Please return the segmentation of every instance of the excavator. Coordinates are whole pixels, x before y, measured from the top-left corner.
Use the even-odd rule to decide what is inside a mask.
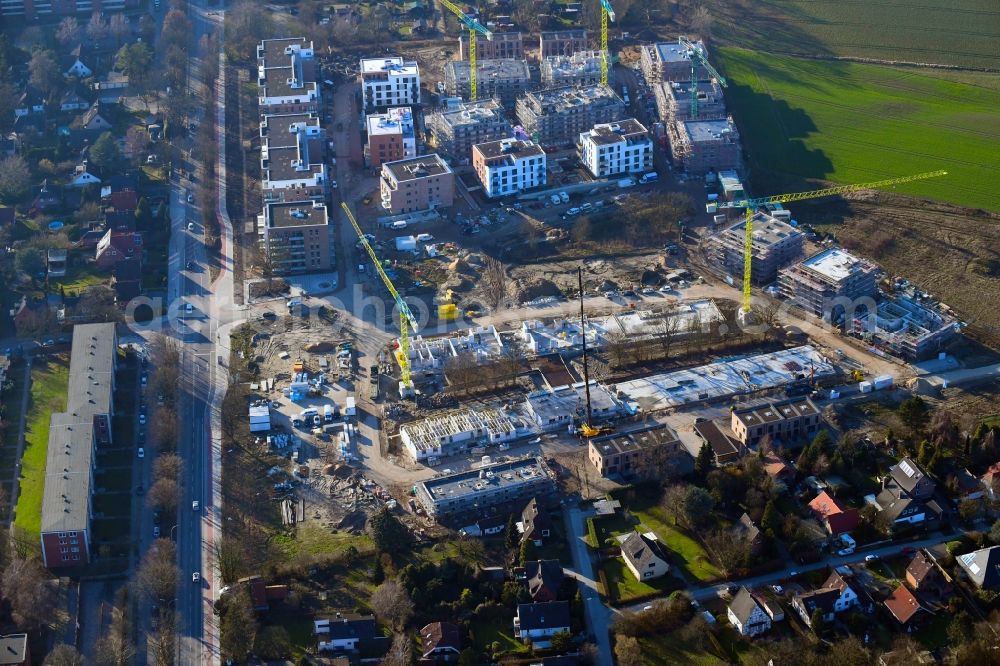
[[[578,281],[580,305],[580,316],[583,360],[584,383],[586,399],[586,420],[578,431],[583,437],[589,439],[614,432],[614,428],[607,426],[594,426],[592,422],[592,414],[591,397],[589,385],[589,373],[584,308],[584,296],[582,274],[582,266],[578,270]]]

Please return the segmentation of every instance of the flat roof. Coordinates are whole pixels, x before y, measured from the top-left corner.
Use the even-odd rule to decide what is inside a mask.
[[[406,61],[401,57],[390,57],[388,58],[369,58],[360,60],[360,70],[362,74],[368,74],[384,72],[393,74],[400,76],[419,75],[419,69],[416,61]]]
[[[590,444],[602,457],[617,454],[640,451],[674,443],[680,443],[676,432],[665,424],[661,424],[653,429],[614,435],[606,439],[591,440]]]
[[[409,136],[413,136],[413,114],[410,107],[395,107],[388,109],[385,113],[369,114],[366,118],[367,131],[369,135],[405,134]]]
[[[802,265],[835,282],[839,282],[850,276],[855,268],[870,269],[873,265],[840,248],[829,248],[804,260]]]
[[[383,169],[391,173],[396,180],[400,182],[451,173],[451,168],[435,153],[432,154],[383,163]]]
[[[314,113],[298,113],[294,114],[265,114],[260,123],[262,137],[273,131],[277,134],[283,134],[292,135],[292,125],[303,124],[308,127],[321,127],[319,117]]]
[[[605,145],[623,142],[631,144],[641,140],[651,141],[648,131],[640,122],[633,118],[614,122],[596,125],[588,132],[583,134],[596,144]]]
[[[491,80],[505,80],[521,82],[530,82],[530,71],[526,60],[508,59],[479,59],[477,63],[477,75],[479,83],[485,85]],[[470,62],[466,60],[460,61],[449,61],[445,67],[451,69],[457,82],[465,82],[469,80],[471,71]]]
[[[568,30],[540,31],[540,38],[544,40],[559,40],[582,39],[586,38],[587,34],[587,30],[583,29],[566,29]]]
[[[586,394],[584,381],[577,383],[529,393],[526,397],[526,401],[536,416],[542,423],[557,422],[568,417],[580,416],[586,418]],[[623,414],[624,410],[612,391],[595,380],[590,380],[591,409],[595,416],[603,416]]]
[[[479,152],[486,160],[501,157],[508,157],[514,159],[535,156],[544,156],[545,152],[541,147],[531,141],[508,138],[474,145],[473,152]]]
[[[460,497],[473,494],[488,487],[494,488],[512,487],[537,480],[548,475],[548,470],[541,458],[529,457],[506,462],[484,466],[477,470],[471,470],[443,476],[422,482],[424,488],[429,496],[434,500],[456,499]]]
[[[759,211],[754,214],[753,223],[753,240],[754,244],[770,245],[781,242],[793,236],[799,236],[803,235],[798,229],[782,219],[773,217],[765,213]],[[737,222],[728,228],[722,233],[730,237],[742,247],[744,240],[746,222],[742,215]]]
[[[313,179],[326,173],[326,165],[319,161],[312,160],[307,149],[304,156],[298,146],[292,146],[268,147],[267,154],[267,165],[263,170],[264,179],[268,181],[305,180]],[[298,162],[304,158],[308,160],[308,164],[299,166]]]
[[[507,121],[501,104],[494,99],[478,101],[474,103],[462,103],[458,109],[438,112],[436,115],[445,123],[453,128],[494,122],[498,124],[505,124]]]
[[[553,105],[556,112],[566,109],[593,104],[620,104],[624,108],[624,103],[610,86],[598,83],[584,86],[564,86],[528,92],[526,98],[535,102],[537,106]]]
[[[654,47],[660,61],[665,62],[688,62],[691,58],[687,48],[677,42],[664,42],[655,44]],[[703,54],[705,53],[704,44],[700,41],[693,42],[695,47]]]
[[[636,402],[641,409],[649,412],[673,408],[700,401],[713,400],[781,386],[809,377],[814,370],[817,378],[835,374],[835,368],[811,344],[770,353],[724,359],[703,366],[661,374],[616,384],[611,388]]]
[[[778,402],[774,402],[736,410],[732,413],[743,423],[749,427],[764,423],[770,423],[789,418],[818,414],[819,411],[813,402],[806,396],[802,396]]]
[[[324,226],[328,224],[328,212],[325,204],[318,204],[311,201],[299,201],[295,202],[282,202],[268,203],[265,208],[269,228],[309,226]]]
[[[692,141],[696,142],[707,141],[713,141],[728,138],[734,138],[737,134],[735,124],[729,119],[708,119],[704,120],[688,120],[683,122],[688,135]]]
[[[312,48],[311,42],[308,42],[305,37],[297,37],[293,38],[278,38],[261,40],[257,48],[258,58],[262,58],[266,61],[269,58],[273,58],[284,55],[284,51],[286,47],[296,45],[307,48]]]

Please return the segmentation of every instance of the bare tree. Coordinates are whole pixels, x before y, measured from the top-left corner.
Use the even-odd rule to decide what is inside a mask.
[[[131,35],[131,27],[128,19],[124,14],[118,13],[111,16],[109,23],[109,31],[119,44]]]
[[[75,647],[64,643],[60,643],[53,648],[46,657],[42,666],[84,666],[85,662],[84,658]]]
[[[31,182],[31,170],[24,158],[19,155],[13,155],[0,161],[0,195],[13,199],[19,198],[27,192]]]
[[[180,579],[180,571],[175,563],[176,557],[176,548],[174,542],[169,539],[160,538],[154,541],[143,558],[136,574],[136,582],[143,593],[156,600],[164,601],[174,598],[176,587]]]
[[[62,46],[66,47],[78,41],[81,33],[81,28],[78,21],[75,17],[70,16],[63,19],[59,24],[56,33],[56,38]]]
[[[214,546],[215,556],[223,582],[227,584],[233,583],[244,573],[247,566],[245,545],[229,537],[224,537],[220,540],[217,540]]]
[[[16,623],[24,628],[38,628],[47,624],[52,618],[58,602],[58,593],[53,583],[38,561],[18,558],[10,562],[4,570],[1,583],[3,596],[10,603],[12,616]]]
[[[414,612],[414,606],[405,589],[396,580],[388,580],[378,586],[372,594],[370,601],[370,606],[377,617],[386,622],[396,631],[401,631]]]
[[[147,493],[147,504],[151,507],[157,507],[168,513],[176,512],[180,494],[178,484],[174,479],[168,478],[159,478],[153,482]]]
[[[99,11],[95,11],[92,15],[85,29],[87,37],[93,40],[100,40],[107,36],[108,32],[108,28]]]
[[[159,622],[157,630],[149,635],[149,653],[152,657],[155,666],[174,666],[176,631],[176,620],[174,612],[168,608],[164,608],[159,611]]]
[[[129,666],[135,653],[134,642],[131,635],[132,629],[132,621],[126,588],[125,594],[120,596],[124,597],[121,602],[115,605],[112,611],[112,619],[106,634],[98,640],[96,648],[98,663],[104,666]]]
[[[713,17],[709,9],[699,3],[693,10],[687,20],[687,24],[692,31],[703,38],[711,37]]]
[[[482,272],[479,285],[486,304],[490,309],[492,313],[496,313],[503,307],[508,307],[509,287],[510,282],[503,263],[494,257],[487,257]]]
[[[391,646],[387,654],[380,663],[380,666],[409,666],[412,662],[412,643],[409,636],[403,632],[394,634]]]
[[[728,577],[734,575],[748,565],[748,556],[751,550],[751,543],[746,534],[733,530],[717,530],[703,537],[705,547],[720,570]]]
[[[159,450],[164,452],[174,450],[178,441],[179,429],[179,424],[177,414],[172,408],[165,406],[159,408],[153,413],[150,424],[150,430],[153,434]]]
[[[617,636],[614,651],[619,666],[642,666],[643,662],[643,657],[641,648],[636,638],[628,636]]]
[[[176,454],[172,453],[161,454],[154,462],[153,467],[153,477],[158,478],[171,479],[177,482],[181,477],[184,465],[182,458]]]

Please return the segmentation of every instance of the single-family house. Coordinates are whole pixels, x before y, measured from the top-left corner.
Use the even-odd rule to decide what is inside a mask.
[[[1000,497],[1000,461],[990,466],[980,479],[986,495],[989,499],[994,500]]]
[[[911,589],[925,597],[943,597],[951,594],[952,586],[935,562],[928,557],[922,552],[917,552],[906,568],[905,579]]]
[[[665,549],[652,531],[644,534],[633,532],[620,540],[621,554],[627,566],[639,582],[661,577],[669,571],[668,557]]]
[[[449,622],[436,622],[425,625],[420,631],[422,642],[420,664],[432,664],[456,662],[462,649],[461,632],[458,626]]]
[[[758,552],[763,543],[763,535],[761,530],[753,521],[745,511],[733,528],[734,532],[746,539],[752,552]]]
[[[824,526],[828,533],[834,536],[854,530],[858,526],[859,516],[857,510],[845,506],[827,492],[823,491],[809,503],[810,510],[819,522]]]
[[[47,179],[43,179],[40,189],[33,202],[32,208],[39,211],[45,211],[54,209],[58,207],[62,204],[62,192],[58,185],[50,185]]]
[[[777,600],[771,599],[763,595],[758,594],[754,596],[758,604],[762,607],[773,623],[782,621],[786,618],[783,607]]]
[[[47,273],[49,277],[60,277],[65,276],[67,269],[67,250],[62,248],[49,248],[46,253],[47,265]]]
[[[891,467],[889,476],[892,483],[899,487],[906,495],[914,499],[930,499],[935,489],[935,483],[915,461],[907,457]]]
[[[556,601],[564,578],[563,568],[558,560],[539,560],[526,562],[521,573],[519,575],[525,582],[532,600],[536,602]]]
[[[954,487],[956,495],[955,497],[956,501],[973,501],[981,499],[985,496],[986,490],[977,478],[967,469],[959,469],[950,475],[950,485]]]
[[[92,103],[85,112],[75,119],[73,125],[78,129],[94,131],[106,131],[112,129],[112,124],[105,116],[105,111],[104,106],[99,100]]]
[[[25,116],[44,113],[45,109],[45,104],[44,95],[33,86],[29,85],[24,88],[15,106],[14,112],[17,119]]]
[[[139,197],[138,192],[131,190],[120,190],[111,193],[109,200],[111,206],[115,212],[122,212],[134,215],[138,203]]]
[[[794,469],[790,466],[779,456],[773,452],[765,455],[762,460],[765,473],[771,478],[789,484],[794,481],[795,475]]]
[[[536,498],[532,498],[522,512],[521,520],[517,525],[522,535],[521,541],[531,541],[537,546],[541,546],[546,538],[551,535],[551,520],[549,514]]]
[[[67,183],[67,187],[80,188],[101,183],[101,179],[89,170],[88,164],[85,160],[83,164],[77,165],[72,176]]]
[[[860,587],[853,583],[850,579],[845,577],[837,571],[833,571],[821,587],[838,590],[839,596],[834,604],[834,610],[839,613],[854,607],[862,607],[862,596],[867,600],[867,595],[863,595],[860,591]],[[862,608],[868,611],[873,610],[870,608]]]
[[[141,258],[142,248],[142,234],[130,232],[117,232],[109,229],[98,243],[95,253],[95,258],[99,266],[105,269],[109,269],[119,262],[133,257]]]
[[[537,648],[545,648],[550,646],[552,636],[559,633],[569,633],[571,628],[569,603],[565,601],[552,601],[540,603],[519,604],[514,619],[514,635],[525,643],[530,643]]]
[[[7,666],[29,666],[32,662],[27,633],[17,633],[15,634],[0,635],[0,665]]]
[[[12,132],[5,136],[0,136],[0,159],[12,157],[20,152],[20,143],[19,138],[16,133]]]
[[[102,93],[109,91],[120,91],[128,87],[129,83],[129,77],[125,74],[119,71],[111,70],[104,75],[99,77],[94,83],[95,89]]]
[[[121,211],[115,210],[105,212],[105,227],[117,232],[136,232],[136,220],[134,211],[125,210]]]
[[[84,60],[91,61],[91,55],[85,45],[80,43],[64,57],[61,66],[64,76],[67,77],[75,76],[81,79],[89,77],[93,74],[93,69]]]
[[[979,588],[991,590],[1000,589],[1000,546],[992,546],[959,556],[956,561],[973,583]]]
[[[112,286],[115,291],[117,303],[121,306],[126,305],[130,300],[139,296],[142,290],[142,266],[140,257],[131,257],[115,263],[112,269]]]
[[[943,511],[936,501],[911,496],[894,484],[889,483],[874,500],[880,514],[892,528],[908,525],[915,525],[922,524],[928,521],[935,521],[941,518]]]
[[[904,585],[899,585],[883,603],[886,608],[895,619],[902,630],[908,633],[914,631],[918,626],[923,618],[929,617],[932,613],[928,608],[922,605],[917,597]]]
[[[77,86],[73,86],[64,92],[60,100],[60,110],[64,112],[81,110],[80,111],[88,109],[90,105],[90,101],[85,97],[81,89]]]
[[[314,620],[314,633],[317,637],[317,649],[321,652],[368,652],[388,649],[388,639],[378,633],[374,616],[344,615],[338,612],[335,618]]]
[[[747,588],[741,586],[739,590],[728,607],[727,616],[731,624],[735,627],[739,634],[745,637],[753,637],[764,633],[771,628],[771,619]]]
[[[812,626],[812,616],[818,609],[825,621],[831,621],[836,614],[861,605],[858,592],[847,579],[835,571],[828,578],[823,585],[812,591],[793,596],[792,605],[806,624]]]

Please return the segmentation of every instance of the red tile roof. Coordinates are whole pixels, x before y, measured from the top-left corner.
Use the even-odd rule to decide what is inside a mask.
[[[901,585],[885,600],[884,604],[897,620],[902,624],[907,624],[923,608],[918,600],[909,589]]]
[[[857,527],[859,520],[859,516],[856,510],[845,507],[834,497],[824,491],[809,503],[810,508],[818,519],[826,523],[830,532],[834,535],[850,531]]]

